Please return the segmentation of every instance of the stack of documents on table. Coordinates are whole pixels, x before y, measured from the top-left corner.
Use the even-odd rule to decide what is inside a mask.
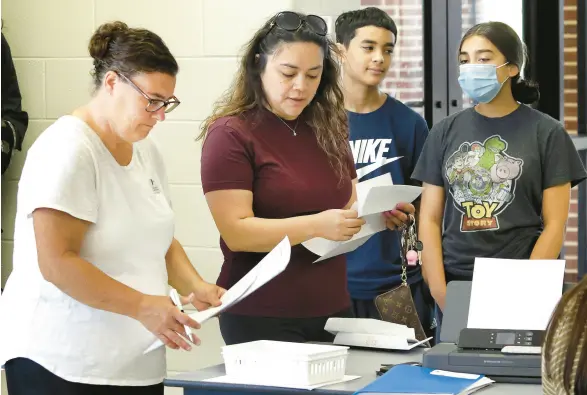
[[[287,236],[271,251],[251,270],[240,280],[229,289],[225,293],[220,299],[222,303],[220,306],[201,311],[197,311],[191,314],[190,317],[201,324],[233,305],[239,302],[281,273],[285,270],[290,260],[291,248],[289,239]],[[160,340],[157,340],[144,352],[145,354],[164,345]]]
[[[412,394],[425,395],[431,394],[440,395],[467,395],[472,393],[493,383],[494,381],[482,375],[458,373],[432,369],[408,365],[397,365],[365,387],[357,391],[355,394],[375,394],[406,395]]]
[[[393,350],[410,350],[427,342],[430,338],[420,341],[416,341],[415,330],[404,325],[374,319],[362,318],[340,318],[334,317],[328,319],[325,326],[325,330],[335,335],[334,344],[352,346]]]
[[[393,185],[390,172],[380,176],[357,184],[357,199],[352,208],[358,211],[358,216],[364,219],[366,223],[357,234],[347,241],[333,241],[322,238],[313,238],[301,244],[320,258],[313,262],[318,262],[338,255],[352,251],[364,244],[372,235],[386,229],[385,219],[383,212],[395,209],[398,203],[410,203],[417,199],[421,193],[422,187],[403,185]]]
[[[304,384],[299,384],[283,383],[270,377],[265,380],[256,378],[254,379],[236,378],[226,375],[222,376],[203,380],[205,382],[252,386],[269,387],[286,388],[307,390],[311,390],[331,385],[338,384],[358,379],[361,376],[351,375],[346,375],[341,379],[323,383],[310,385]],[[262,391],[266,392],[267,390]]]

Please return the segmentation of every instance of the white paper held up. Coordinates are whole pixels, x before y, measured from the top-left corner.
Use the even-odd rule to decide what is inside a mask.
[[[360,182],[356,184],[357,196],[357,200],[364,200],[365,195],[370,188],[378,186],[385,186],[394,185],[392,180],[391,173],[386,173],[379,176],[366,180]]]
[[[397,204],[404,202],[409,203],[413,202],[421,193],[422,189],[421,187],[406,185],[382,185],[370,188],[362,200],[358,200],[358,215],[361,217],[372,214],[380,213],[392,210],[396,208]]]
[[[394,185],[389,172],[380,176],[361,182],[357,184],[357,200],[351,207],[357,211],[359,216],[367,222],[362,227],[360,231],[347,241],[333,241],[322,238],[314,238],[302,243],[304,247],[320,257],[314,263],[342,254],[353,251],[362,245],[373,235],[386,229],[385,219],[381,213],[394,209],[399,202],[413,202],[421,193],[421,187],[398,185]]]
[[[324,255],[317,259],[312,263],[316,263],[333,257],[342,254],[352,251],[364,244],[370,237],[372,235],[368,235],[360,238],[354,238],[348,241],[342,242],[334,242],[327,240],[325,241],[335,243]]]
[[[564,278],[565,260],[528,260],[476,258],[475,262],[467,327],[485,329],[536,330],[545,330],[553,311],[561,297]],[[524,281],[530,276],[532,281]]]
[[[364,244],[372,235],[385,229],[386,229],[385,218],[380,214],[375,214],[364,217],[366,222],[362,227],[360,231],[347,241],[334,241],[321,238],[314,238],[302,243],[302,245],[316,255],[321,256],[314,263],[348,252],[352,251]]]
[[[394,185],[390,172],[377,177],[357,183],[357,205],[355,208],[358,212],[359,217],[364,217],[371,214],[380,213],[395,209],[398,203],[406,202],[411,204],[421,193],[422,187],[403,185]]]
[[[287,236],[271,251],[251,270],[240,280],[225,292],[221,299],[222,305],[201,311],[196,311],[189,316],[199,323],[202,324],[226,309],[242,300],[281,273],[285,270],[290,260],[291,252],[291,244]],[[143,353],[145,354],[162,346],[164,344],[158,339]]]

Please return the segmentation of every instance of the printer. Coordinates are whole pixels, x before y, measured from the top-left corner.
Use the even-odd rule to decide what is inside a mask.
[[[497,382],[520,383],[541,383],[541,347],[544,336],[544,331],[529,330],[514,330],[472,329],[467,327],[470,300],[472,285],[472,281],[453,281],[448,284],[447,289],[445,309],[441,328],[440,342],[423,354],[423,367],[465,373],[483,374]]]

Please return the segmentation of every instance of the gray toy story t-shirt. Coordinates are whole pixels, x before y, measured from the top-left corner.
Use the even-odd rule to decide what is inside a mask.
[[[574,186],[587,177],[585,169],[569,135],[558,121],[525,105],[521,105],[513,113],[500,118],[487,118],[472,108],[464,110],[445,119],[432,128],[412,177],[422,182],[444,187],[446,199],[442,240],[444,264],[448,273],[472,275],[474,259],[478,257],[528,259],[543,228],[543,223],[541,215],[543,190],[569,182]]]

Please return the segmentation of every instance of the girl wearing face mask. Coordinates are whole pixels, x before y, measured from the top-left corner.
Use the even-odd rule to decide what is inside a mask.
[[[445,119],[433,127],[412,177],[424,183],[420,216],[420,238],[424,244],[423,259],[423,274],[440,309],[445,307],[446,284],[452,280],[472,280],[475,257],[526,259],[557,259],[561,251],[569,208],[571,188],[585,179],[587,175],[572,141],[560,122],[526,105],[538,100],[539,92],[535,85],[521,78],[520,73],[525,60],[525,47],[513,29],[504,23],[490,22],[475,25],[462,38],[459,51],[460,69],[459,82],[463,90],[477,104],[472,108],[466,109]]]

